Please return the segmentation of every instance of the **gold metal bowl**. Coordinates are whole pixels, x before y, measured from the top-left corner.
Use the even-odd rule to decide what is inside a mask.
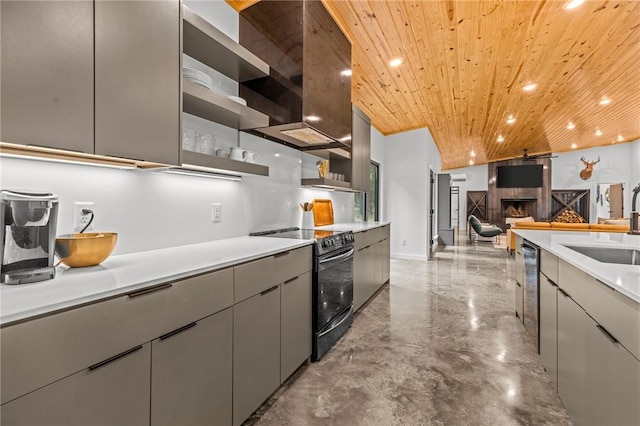
[[[83,267],[94,266],[99,264],[109,257],[115,247],[118,233],[77,233],[75,234],[61,235],[56,238],[55,251],[62,263],[70,267]]]

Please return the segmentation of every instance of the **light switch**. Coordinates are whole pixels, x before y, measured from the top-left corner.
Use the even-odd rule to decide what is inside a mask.
[[[221,204],[219,203],[212,203],[212,222],[216,223],[221,222]]]

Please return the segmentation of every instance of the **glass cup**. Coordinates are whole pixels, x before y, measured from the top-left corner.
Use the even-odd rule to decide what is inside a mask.
[[[183,133],[182,145],[182,149],[184,150],[191,151],[196,151],[197,132],[193,130],[185,130]]]
[[[204,154],[213,155],[214,153],[215,139],[212,134],[199,134],[198,137],[197,151]]]

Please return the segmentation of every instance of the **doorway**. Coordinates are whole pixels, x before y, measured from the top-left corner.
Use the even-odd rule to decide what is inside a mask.
[[[620,184],[598,184],[596,202],[596,216],[599,218],[620,218],[624,217],[624,207],[623,203],[624,197],[624,189],[623,184],[619,183]]]

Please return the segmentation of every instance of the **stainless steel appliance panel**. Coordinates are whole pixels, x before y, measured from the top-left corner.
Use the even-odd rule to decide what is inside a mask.
[[[522,246],[524,262],[523,305],[524,325],[529,337],[539,353],[539,276],[538,272],[539,258],[539,251],[538,247],[525,241]]]

